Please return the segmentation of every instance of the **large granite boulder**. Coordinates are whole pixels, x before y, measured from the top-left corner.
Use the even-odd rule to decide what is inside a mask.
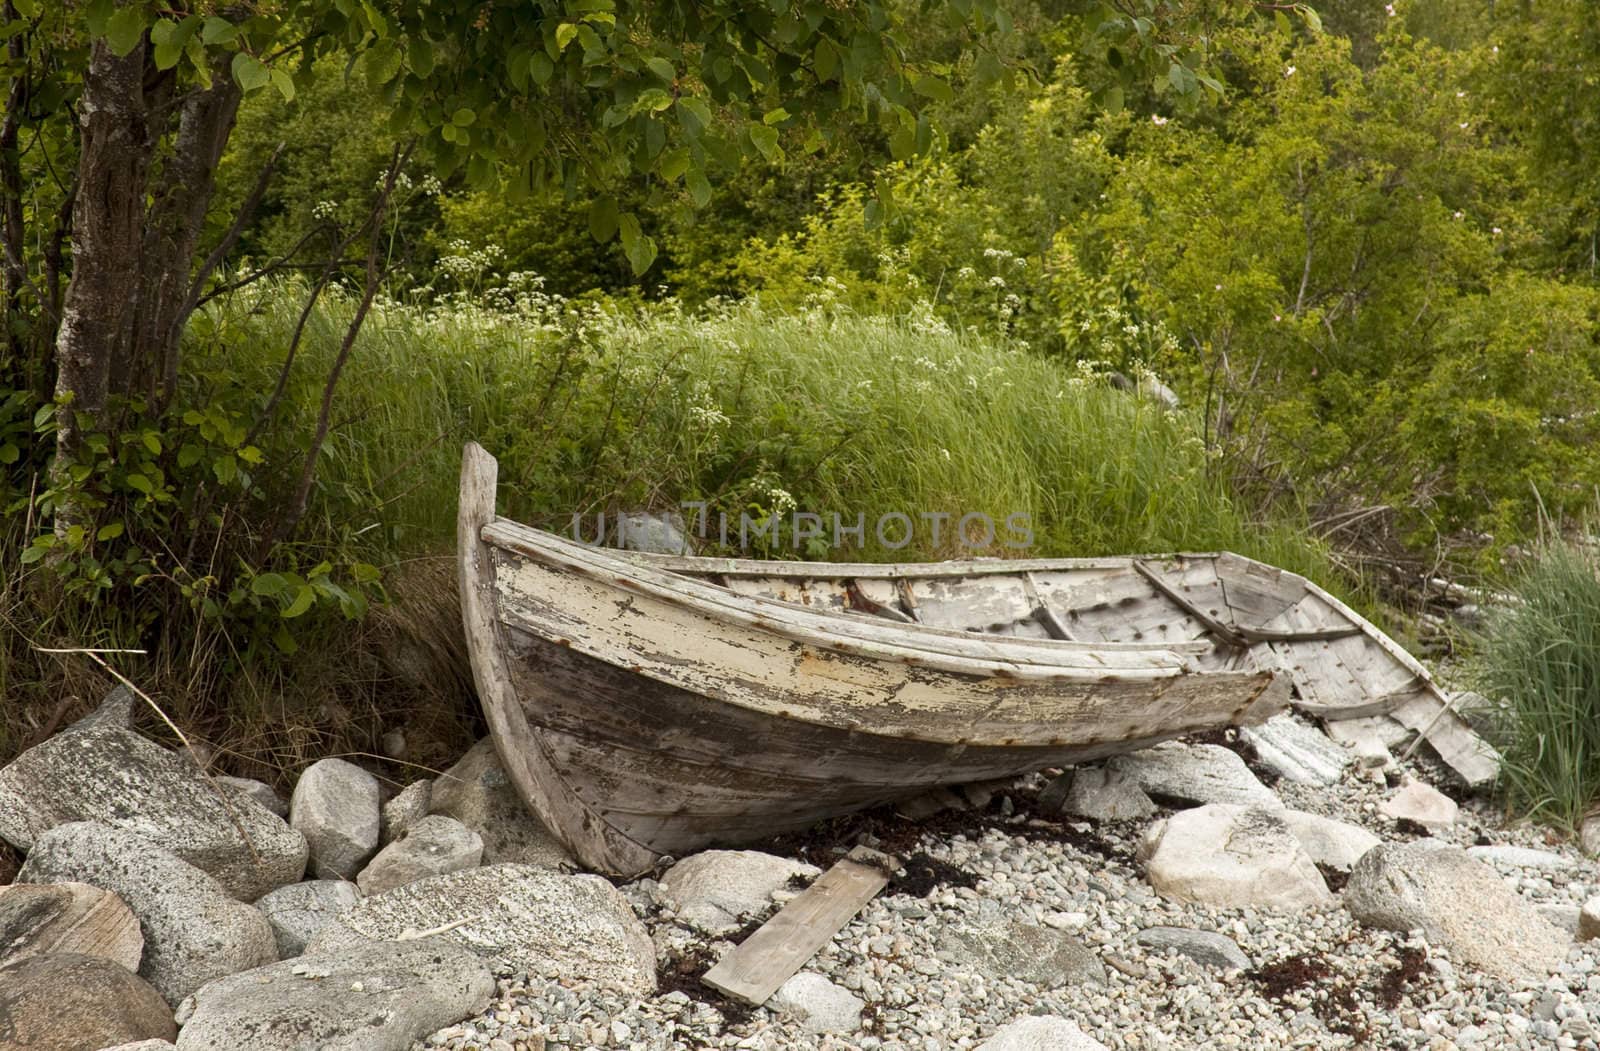
[[[148,1039],[170,1039],[177,1033],[170,1007],[151,984],[112,961],[102,957],[70,954],[33,955],[0,968],[0,1047],[57,1051],[99,1051],[103,1048]]]
[[[353,880],[378,848],[380,825],[380,789],[375,777],[355,764],[336,758],[318,760],[302,772],[290,800],[290,824],[304,835],[309,845],[312,870],[319,879]]]
[[[169,1003],[175,1003],[209,980],[276,961],[277,955],[273,931],[264,916],[251,905],[234,900],[217,880],[142,836],[86,821],[60,825],[39,836],[19,875],[19,881],[38,883],[77,881],[116,893],[139,920],[145,947],[138,974],[149,980]]]
[[[1334,899],[1314,862],[1277,809],[1213,804],[1178,813],[1148,829],[1140,849],[1150,883],[1164,896],[1174,900],[1223,907],[1262,907],[1292,910],[1328,905]]]
[[[559,974],[563,979],[588,980],[622,993],[649,994],[655,989],[655,951],[649,936],[625,898],[610,883],[597,876],[564,875],[529,865],[502,864],[426,878],[363,900],[344,911],[309,941],[306,954],[328,954],[371,941],[388,941],[433,931],[489,960],[496,970]]]
[[[497,986],[482,958],[439,937],[399,942],[372,942],[349,946],[333,954],[302,957],[210,982],[181,1004],[177,1015],[183,1026],[176,1045],[180,1051],[401,1051],[430,1033],[485,1010]]]
[[[79,725],[24,752],[0,772],[0,836],[26,852],[45,831],[68,822],[93,821],[146,838],[214,877],[236,899],[253,900],[271,889],[302,878],[308,853],[304,839],[280,818],[250,798],[208,780],[190,760],[165,749],[131,731],[107,724]]]
[[[70,882],[50,884],[14,884],[0,888],[0,967],[27,956],[47,954],[75,954],[103,957],[133,972],[139,968],[143,951],[143,940],[138,919],[115,893],[83,883]]]
[[[1356,864],[1343,896],[1345,906],[1357,920],[1369,926],[1398,931],[1421,930],[1430,943],[1448,950],[1453,960],[1508,980],[1542,981],[1562,964],[1570,943],[1568,937],[1549,922],[1495,872],[1457,847],[1418,843],[1385,844],[1370,851]]]
[[[491,738],[481,739],[453,766],[433,781],[428,812],[455,818],[478,835],[483,841],[482,865],[510,862],[554,869],[571,868],[571,856],[526,807],[504,770]]]

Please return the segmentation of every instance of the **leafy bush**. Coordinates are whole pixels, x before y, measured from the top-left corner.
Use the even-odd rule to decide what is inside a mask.
[[[1497,744],[1503,755],[1501,778],[1511,804],[1520,811],[1574,832],[1600,798],[1600,559],[1592,548],[1556,543],[1548,546],[1515,585],[1516,603],[1497,615],[1482,639],[1477,671],[1483,693],[1498,704]]]

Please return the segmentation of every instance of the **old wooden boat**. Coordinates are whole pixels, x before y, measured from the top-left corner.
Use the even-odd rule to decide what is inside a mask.
[[[529,807],[589,868],[628,875],[702,846],[753,840],[948,784],[979,781],[1110,755],[1197,731],[1264,721],[1289,704],[1291,676],[1234,653],[1219,639],[1145,623],[1122,638],[1069,637],[1070,608],[1060,607],[1062,563],[954,563],[926,566],[806,566],[805,578],[765,563],[635,557],[582,544],[494,516],[495,459],[471,444],[462,461],[458,532],[462,610],[478,694],[506,770]],[[999,617],[1014,627],[987,634],[933,613],[937,592],[953,595],[971,579],[1026,606],[1042,628],[1027,631],[1015,611]]]

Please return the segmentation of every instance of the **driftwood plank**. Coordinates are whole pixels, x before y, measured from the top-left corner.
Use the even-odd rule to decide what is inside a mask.
[[[889,857],[864,847],[856,847],[848,857],[838,862],[747,939],[721,959],[703,978],[704,983],[731,997],[760,1006],[841,930],[887,883],[889,873],[898,864]]]

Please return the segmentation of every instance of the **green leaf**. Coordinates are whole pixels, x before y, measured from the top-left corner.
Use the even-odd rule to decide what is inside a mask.
[[[696,169],[687,174],[685,184],[696,207],[705,207],[709,202],[712,196],[712,186],[702,170]]]
[[[351,565],[352,578],[358,583],[372,583],[380,579],[382,573],[376,566],[366,563],[358,562]]]
[[[943,102],[948,102],[954,100],[955,92],[945,80],[929,75],[917,77],[913,84],[913,90],[918,94]]]
[[[662,57],[656,56],[647,60],[645,65],[652,73],[664,82],[670,84],[676,79],[676,71],[671,63]]]
[[[432,45],[426,38],[419,35],[411,38],[408,43],[407,50],[407,60],[410,67],[418,76],[425,78],[430,77],[435,67],[435,57]]]
[[[625,253],[635,275],[643,274],[655,260],[658,251],[654,239],[644,236],[638,220],[631,212],[620,217],[619,222],[619,229]]]
[[[274,645],[285,655],[291,655],[297,652],[299,647],[284,625],[279,624],[273,636]]]
[[[156,68],[160,70],[167,70],[176,66],[183,53],[184,48],[190,34],[179,32],[179,23],[164,19],[156,22],[151,28],[151,39],[154,44],[153,57]]]
[[[107,21],[105,29],[106,44],[115,55],[123,57],[129,54],[140,44],[147,26],[147,16],[142,4],[130,4],[116,10]]]
[[[826,82],[834,79],[839,67],[840,59],[838,49],[828,40],[824,37],[819,39],[813,51],[813,69],[819,82]]]
[[[272,84],[278,91],[285,101],[291,101],[295,98],[296,90],[293,78],[285,69],[272,69],[270,75]]]
[[[225,19],[217,16],[212,16],[205,19],[200,35],[201,41],[208,46],[231,42],[236,38],[239,32],[239,28]]]
[[[144,431],[141,436],[141,444],[153,455],[160,455],[162,451],[162,444],[159,437],[155,432],[149,431]]]
[[[476,121],[476,114],[471,108],[463,107],[456,110],[452,116],[451,122],[458,127],[469,127]]]
[[[782,149],[778,144],[779,136],[777,129],[763,125],[752,125],[749,129],[749,135],[753,144],[766,160],[772,163],[776,163],[782,160],[784,155]]]
[[[199,446],[191,443],[183,445],[180,450],[177,459],[178,466],[183,469],[191,468],[203,458],[203,449]]]
[[[257,596],[268,597],[279,595],[286,589],[287,582],[281,574],[270,572],[259,574],[253,578],[250,584],[250,591]]]
[[[1111,86],[1102,95],[1102,106],[1109,113],[1115,114],[1122,111],[1124,104],[1124,92],[1120,86]]]
[[[248,93],[265,86],[270,80],[270,73],[266,66],[252,56],[241,52],[235,55],[231,65],[232,75],[243,91]]]
[[[13,464],[17,462],[20,457],[20,451],[17,445],[11,441],[0,445],[0,464]]]
[[[37,17],[40,12],[40,8],[38,0],[13,0],[13,5],[21,17],[29,19]]]
[[[217,458],[212,465],[213,473],[219,483],[226,485],[231,483],[237,478],[237,463],[233,455],[225,455]]]
[[[293,600],[280,614],[283,619],[292,619],[300,616],[310,609],[316,598],[315,590],[308,584],[301,584]]]
[[[147,496],[153,492],[153,485],[147,477],[138,473],[129,473],[126,478],[126,482],[129,487]]]
[[[680,122],[686,132],[691,138],[699,136],[712,122],[712,115],[709,108],[703,100],[693,97],[680,97],[677,101],[677,110]]]
[[[370,88],[377,89],[390,82],[400,70],[402,57],[396,43],[390,39],[380,39],[366,53],[363,59],[365,78]]]
[[[596,242],[603,243],[610,241],[615,235],[618,229],[618,202],[614,196],[606,195],[595,199],[589,210],[588,221],[590,233]]]
[[[96,541],[106,541],[118,538],[124,534],[124,524],[120,521],[109,523],[97,531],[96,536]]]
[[[558,52],[564,52],[566,48],[578,35],[579,27],[573,23],[562,23],[556,27],[555,39]]]
[[[763,124],[770,126],[774,126],[782,123],[790,118],[790,113],[785,109],[780,107],[766,113],[763,117]]]
[[[1312,33],[1320,35],[1323,31],[1323,24],[1317,11],[1307,4],[1301,4],[1296,8]]]
[[[689,151],[685,148],[678,148],[662,154],[657,166],[657,172],[665,181],[675,181],[688,170],[690,163]]]

